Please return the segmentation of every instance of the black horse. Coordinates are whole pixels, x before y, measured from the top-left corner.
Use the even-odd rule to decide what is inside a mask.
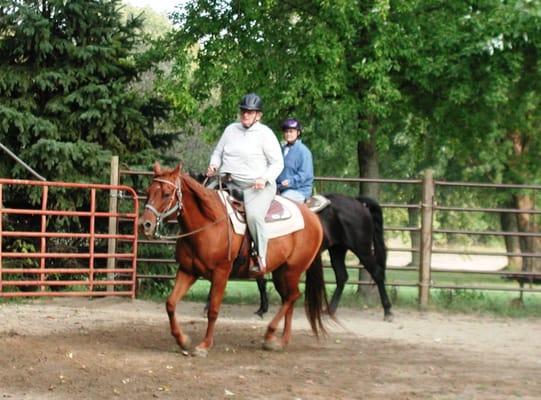
[[[328,311],[331,315],[335,313],[348,278],[348,274],[345,262],[346,253],[349,249],[357,256],[360,262],[369,273],[377,286],[384,311],[384,319],[388,321],[392,320],[391,304],[385,288],[385,275],[387,251],[384,241],[383,230],[383,218],[381,206],[374,199],[367,197],[359,197],[355,198],[340,194],[324,194],[332,203],[318,213],[324,230],[324,239],[321,251],[328,250],[331,262],[336,278],[336,288],[332,296]],[[257,281],[260,294],[260,306],[256,313],[261,316],[268,310],[268,300],[266,290],[266,280],[262,278]]]

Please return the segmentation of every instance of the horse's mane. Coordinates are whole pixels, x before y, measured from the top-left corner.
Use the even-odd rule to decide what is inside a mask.
[[[182,180],[185,188],[191,192],[198,201],[195,201],[201,213],[209,219],[213,221],[217,220],[220,216],[217,211],[222,209],[221,205],[215,191],[206,188],[195,179],[186,173],[187,174],[182,174]]]

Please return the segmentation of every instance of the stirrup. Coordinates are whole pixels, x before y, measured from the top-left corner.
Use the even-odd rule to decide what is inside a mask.
[[[265,274],[266,272],[266,268],[262,263],[261,257],[257,256],[255,257],[256,261],[256,262],[249,267],[249,272],[257,274]]]
[[[261,270],[260,265],[256,264],[252,264],[250,267],[249,271],[252,273],[258,274],[263,272],[265,272]]]

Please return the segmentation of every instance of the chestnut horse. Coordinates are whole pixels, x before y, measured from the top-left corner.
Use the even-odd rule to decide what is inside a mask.
[[[190,346],[190,337],[184,333],[175,316],[176,305],[200,276],[211,281],[210,301],[207,313],[208,322],[205,337],[193,350],[192,355],[205,356],[213,345],[214,330],[227,282],[230,277],[249,278],[248,264],[233,270],[233,262],[240,254],[244,236],[234,233],[226,209],[215,190],[207,189],[187,174],[182,173],[182,165],[178,165],[174,170],[162,170],[159,163],[155,163],[153,180],[147,190],[147,202],[140,222],[144,233],[147,237],[155,235],[159,224],[176,216],[183,233],[176,241],[176,259],[179,265],[173,290],[166,302],[166,308],[170,323],[171,332],[179,346],[186,351]],[[268,242],[267,272],[272,272],[273,281],[282,301],[281,307],[269,324],[264,337],[263,348],[269,350],[281,350],[290,342],[294,304],[301,294],[298,287],[302,272],[306,272],[305,285],[305,311],[315,336],[325,332],[322,319],[323,310],[328,307],[323,276],[323,270],[319,252],[323,238],[323,231],[319,218],[304,205],[298,205],[305,222],[305,228],[273,239]],[[281,341],[275,334],[282,318],[284,323]]]

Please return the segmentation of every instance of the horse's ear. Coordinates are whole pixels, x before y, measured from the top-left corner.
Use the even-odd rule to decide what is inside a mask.
[[[182,171],[183,166],[183,162],[181,161],[176,167],[173,172],[174,174],[179,175]]]
[[[153,171],[155,176],[160,175],[161,175],[161,167],[159,162],[157,161],[156,160],[153,166]]]

